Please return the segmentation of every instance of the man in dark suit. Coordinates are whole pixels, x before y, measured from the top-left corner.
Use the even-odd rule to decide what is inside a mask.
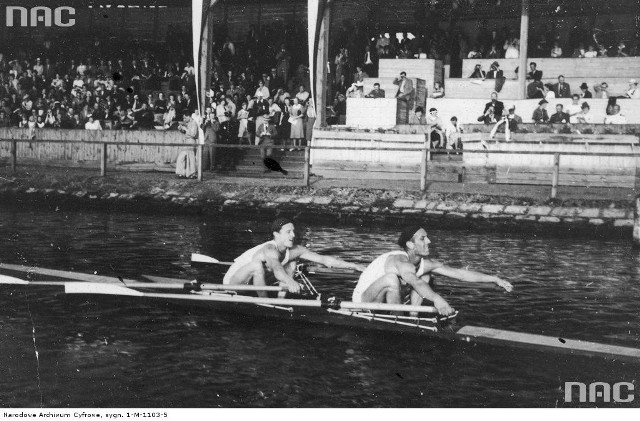
[[[499,63],[496,61],[494,61],[491,66],[489,71],[487,72],[486,79],[498,79],[503,77],[503,71],[499,69]]]
[[[385,98],[385,91],[382,89],[380,89],[380,84],[378,83],[374,83],[374,89],[368,94],[364,96],[367,98]]]
[[[363,69],[367,74],[372,75],[377,75],[377,70],[376,72],[377,66],[378,58],[376,53],[372,51],[370,45],[365,46],[365,52],[363,56]]]
[[[499,101],[498,100],[498,93],[494,91],[494,92],[491,93],[491,102],[486,103],[485,108],[483,112],[484,115],[490,107],[493,107],[496,120],[499,120],[502,116],[504,110],[504,106],[503,102]]]
[[[395,97],[399,99],[407,102],[413,100],[413,84],[411,80],[406,77],[406,72],[400,72],[400,77],[395,79],[393,83],[398,86],[398,90]]]
[[[556,107],[556,113],[555,113],[550,117],[549,122],[553,124],[564,124],[569,123],[570,119],[570,115],[564,112],[563,111],[563,105],[561,104],[557,104]]]
[[[527,74],[527,80],[536,80],[541,81],[543,73],[542,71],[538,70],[537,69],[537,63],[531,61],[530,66],[530,70]]]
[[[571,98],[571,92],[569,84],[565,83],[565,80],[563,75],[558,76],[558,83],[554,84],[553,86],[553,90],[556,94],[556,98]]]

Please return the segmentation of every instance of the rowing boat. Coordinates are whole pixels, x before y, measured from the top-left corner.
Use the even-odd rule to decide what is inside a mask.
[[[204,284],[180,279],[143,275],[147,282],[111,277],[0,263],[0,270],[21,274],[29,280],[0,274],[0,284],[19,286],[63,286],[65,294],[109,295],[141,300],[156,301],[203,307],[225,313],[240,313],[250,317],[273,318],[330,326],[335,326],[445,339],[461,343],[481,343],[620,360],[640,363],[640,349],[511,331],[473,326],[456,327],[456,315],[445,317],[438,315],[433,307],[398,305],[379,303],[356,303],[338,300],[333,297],[314,299],[286,298],[264,298],[239,294],[248,291],[278,291],[280,287],[223,286],[218,284]],[[416,317],[408,313],[420,313]],[[405,315],[396,315],[399,311]]]

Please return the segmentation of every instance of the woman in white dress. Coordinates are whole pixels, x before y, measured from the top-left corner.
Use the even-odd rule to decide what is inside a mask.
[[[293,98],[293,105],[290,109],[290,114],[289,121],[291,124],[290,138],[293,142],[293,147],[302,146],[302,140],[304,137],[304,132],[303,117],[304,119],[303,107],[299,102],[298,98]]]
[[[250,134],[248,130],[248,117],[249,119],[248,104],[243,101],[241,110],[237,113],[237,118],[239,121],[238,138],[238,143],[242,145],[242,139],[246,138],[248,143],[251,144]]]

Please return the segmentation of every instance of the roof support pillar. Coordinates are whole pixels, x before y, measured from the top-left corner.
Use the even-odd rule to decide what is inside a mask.
[[[519,99],[526,99],[526,79],[528,67],[527,68],[528,48],[529,16],[529,0],[522,0],[521,22],[520,31],[520,45],[519,58],[518,85]]]

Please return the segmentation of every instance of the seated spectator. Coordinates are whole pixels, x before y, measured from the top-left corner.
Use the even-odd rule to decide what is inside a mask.
[[[470,59],[478,59],[482,58],[482,55],[481,50],[478,45],[474,45],[470,50],[468,53],[467,58]]]
[[[561,104],[557,104],[556,107],[556,113],[552,114],[549,120],[549,122],[553,124],[557,124],[559,123],[564,124],[569,123],[570,119],[569,115],[563,111],[563,105]]]
[[[350,98],[364,98],[364,94],[363,89],[364,85],[362,82],[358,81],[356,83],[355,81],[347,91],[347,97]]]
[[[508,119],[509,123],[509,127],[510,131],[514,132],[518,130],[518,125],[522,124],[523,122],[522,118],[514,112],[516,108],[515,104],[511,104],[509,107],[508,113],[506,117]]]
[[[551,51],[550,57],[553,58],[558,58],[562,57],[562,49],[557,41],[556,41]]]
[[[577,94],[573,94],[572,97],[572,103],[567,106],[566,109],[566,113],[569,115],[570,119],[570,123],[577,123],[576,117],[581,111],[581,107],[579,102],[581,97]]]
[[[608,99],[609,97],[608,88],[608,84],[605,82],[603,82],[599,85],[594,85],[595,97],[595,98],[604,99]]]
[[[385,91],[382,89],[380,89],[380,84],[376,82],[375,84],[374,82],[374,89],[368,94],[364,96],[367,98],[385,98]]]
[[[640,99],[640,89],[638,89],[638,82],[636,79],[632,79],[630,80],[629,81],[629,88],[627,92],[626,92],[624,96],[625,98],[634,99]]]
[[[551,84],[544,84],[543,89],[543,95],[544,99],[548,100],[555,99],[556,95],[553,89],[553,85]]]
[[[580,87],[581,90],[580,97],[585,99],[592,98],[592,94],[591,93],[588,89],[588,85],[584,82],[583,82]]]
[[[353,80],[359,82],[363,82],[365,78],[367,78],[370,76],[365,72],[363,71],[363,67],[360,65],[356,67],[356,72],[353,77]]]
[[[504,109],[504,103],[498,100],[498,93],[494,91],[491,94],[491,101],[485,104],[485,109],[484,107],[483,115],[485,115],[490,107],[492,107],[495,118],[497,120],[501,119]],[[480,121],[482,120],[477,120]]]
[[[586,51],[583,43],[579,43],[579,46],[576,48],[574,50],[571,57],[574,58],[584,58],[585,56]]]
[[[629,56],[627,52],[626,51],[626,46],[623,41],[620,41],[618,45],[617,50],[615,54],[616,57],[627,57]]]
[[[544,85],[539,78],[533,80],[534,81],[527,85],[527,98],[531,99],[544,98],[545,94]]]
[[[413,94],[414,90],[412,81],[406,77],[406,72],[400,72],[400,77],[395,79],[393,83],[398,86],[398,90],[395,97],[403,101],[407,102],[413,100]]]
[[[593,114],[590,113],[590,107],[588,103],[587,102],[583,102],[581,106],[581,112],[576,115],[575,120],[576,118],[576,123],[581,124],[593,124],[594,122]]]
[[[541,81],[541,80],[543,76],[543,72],[537,69],[537,63],[535,62],[531,62],[530,65],[530,70],[527,74],[526,80],[536,80]]]
[[[445,96],[445,92],[440,82],[436,81],[435,83],[434,81],[434,89],[431,94],[430,96],[433,98],[441,98]]]
[[[604,120],[604,124],[627,124],[627,121],[625,116],[621,114],[620,109],[620,105],[616,104],[613,107],[613,112],[611,115],[607,115]]]
[[[598,52],[596,51],[594,46],[590,44],[588,47],[588,50],[584,53],[584,57],[587,58],[595,58],[598,56]]]
[[[327,122],[329,125],[338,124],[345,124],[346,114],[346,99],[345,95],[339,94],[333,105],[330,108],[331,114],[329,118],[328,116]]]
[[[346,78],[347,77],[343,74],[341,74],[338,79],[338,81],[335,86],[334,89],[336,93],[335,94],[336,99],[339,94],[341,94],[346,95],[346,91],[351,86],[347,83]]]
[[[563,75],[559,75],[561,76],[558,76],[558,81],[557,83],[553,85],[553,90],[555,93],[556,98],[570,98],[571,96],[570,84],[565,83],[565,79]]]
[[[486,76],[486,79],[498,79],[503,77],[503,71],[499,69],[499,63],[495,60],[491,65],[491,67],[489,71]]]
[[[415,110],[409,117],[409,124],[412,125],[426,125],[427,121],[424,115],[424,110],[422,107],[418,106]]]
[[[476,79],[485,79],[486,77],[486,72],[482,70],[482,68],[481,64],[476,64],[473,72],[469,77],[469,78]]]
[[[497,118],[496,120],[495,110],[494,106],[489,106],[484,112],[482,115],[477,118],[477,121],[482,122],[482,123],[487,125],[495,123],[499,120]]]
[[[456,116],[453,116],[444,128],[444,132],[446,140],[446,144],[448,149],[454,149],[458,150],[462,149],[461,135],[464,131],[462,126],[458,124],[458,120]]]
[[[427,126],[427,132],[430,136],[432,148],[445,148],[445,141],[444,136],[442,132],[443,128],[443,125],[436,108],[430,108],[429,113],[426,117]]]
[[[505,43],[504,47],[505,53],[505,59],[510,59],[519,58],[519,53],[520,43],[518,38],[512,37],[514,38],[508,39]]]
[[[493,43],[490,48],[488,52],[485,55],[485,57],[491,59],[495,59],[500,57],[500,55],[497,50],[497,47],[495,43]],[[505,43],[505,47],[506,49],[506,45]]]
[[[84,130],[102,130],[99,120],[95,120],[93,116],[92,114],[88,115],[88,120],[85,124],[84,128],[86,129]]]
[[[542,99],[538,104],[538,106],[534,111],[532,117],[533,122],[536,123],[548,123],[549,119],[546,109],[548,102],[546,99]]]

